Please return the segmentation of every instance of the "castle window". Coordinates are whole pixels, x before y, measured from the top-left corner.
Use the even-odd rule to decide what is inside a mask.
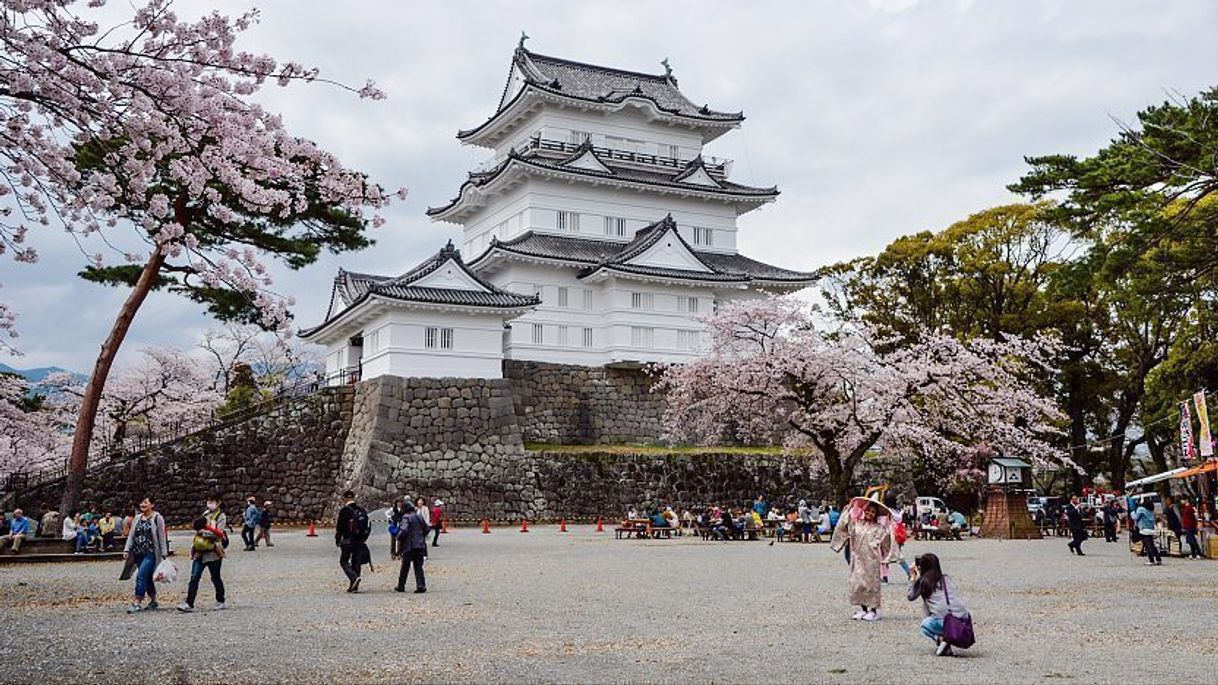
[[[632,308],[642,310],[654,310],[654,295],[650,293],[632,292]]]
[[[583,328],[583,338],[582,336],[583,347],[593,347],[593,328]]]
[[[626,234],[626,220],[623,218],[606,216],[604,218],[605,236],[624,237]]]
[[[695,296],[678,296],[677,300],[678,304],[678,310],[681,312],[695,314],[699,312],[698,298]]]
[[[558,307],[565,308],[569,306],[569,288],[560,286],[557,290],[558,294]]]
[[[560,346],[566,346],[568,343],[568,327],[564,325],[559,325],[557,328],[557,344]]]
[[[579,213],[568,211],[557,211],[557,229],[561,231],[570,232],[579,232]]]
[[[531,342],[538,345],[543,344],[544,338],[544,326],[541,324],[532,324],[531,333]]]
[[[583,292],[583,309],[587,310],[591,310],[593,306],[592,299],[592,293],[591,289],[584,289]]]
[[[425,347],[429,349],[444,349],[449,350],[453,349],[454,341],[454,329],[450,328],[428,327],[425,330]]]
[[[709,228],[695,227],[693,229],[693,243],[696,245],[713,246],[713,230]]]
[[[631,327],[631,342],[633,347],[642,348],[649,348],[653,346],[654,338],[654,328],[648,327]]]

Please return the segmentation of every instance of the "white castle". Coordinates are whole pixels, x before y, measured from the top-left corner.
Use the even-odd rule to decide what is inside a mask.
[[[426,211],[432,219],[462,226],[461,250],[450,244],[422,264],[396,277],[339,271],[324,323],[300,333],[304,339],[327,346],[327,374],[337,382],[389,374],[406,377],[502,377],[503,359],[595,366],[687,361],[701,354],[704,326],[698,319],[726,300],[801,289],[812,283],[813,275],[768,265],[737,252],[737,217],[776,199],[778,189],[746,186],[728,180],[732,162],[704,158],[703,146],[741,124],[744,116],[696,105],[683,94],[666,63],[664,74],[644,74],[536,54],[526,50],[521,39],[497,111],[483,124],[456,134],[460,142],[493,150],[493,157],[470,175],[450,202]]]

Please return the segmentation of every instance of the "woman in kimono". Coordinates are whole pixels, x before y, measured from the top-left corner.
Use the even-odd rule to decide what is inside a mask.
[[[833,534],[830,547],[836,552],[840,551],[848,544],[851,552],[848,584],[851,603],[861,608],[851,616],[855,620],[875,621],[880,619],[878,612],[881,604],[881,564],[896,562],[895,549],[891,535],[891,511],[877,500],[855,497],[841,517]]]

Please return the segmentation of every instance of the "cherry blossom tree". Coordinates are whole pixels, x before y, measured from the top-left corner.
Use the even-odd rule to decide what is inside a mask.
[[[57,464],[62,464],[70,445],[71,407],[47,396],[38,386],[30,384],[24,377],[10,373],[0,373],[0,476],[15,472],[31,472]]]
[[[212,328],[205,332],[198,346],[205,354],[221,392],[227,394],[233,382],[234,369],[240,364],[245,364],[253,371],[255,383],[260,390],[274,392],[281,387],[314,378],[324,367],[323,358],[324,350],[321,346],[304,343],[296,336],[282,336],[262,330],[260,327],[229,322],[221,326]]]
[[[697,361],[664,369],[660,384],[669,394],[665,424],[673,437],[711,443],[731,429],[743,440],[766,441],[780,434],[788,447],[808,447],[823,460],[836,501],[843,503],[848,499],[856,467],[873,447],[900,456],[915,447],[968,466],[969,447],[983,443],[998,451],[1043,463],[1061,460],[1049,441],[1062,417],[1053,403],[1025,380],[1033,369],[1045,364],[1053,348],[1051,341],[1021,339],[960,341],[944,335],[927,335],[909,344],[880,339],[867,323],[824,320],[810,304],[790,298],[764,298],[731,304],[704,318],[710,332],[709,353]]]
[[[287,330],[291,299],[274,295],[263,257],[269,255],[296,269],[313,262],[323,250],[340,251],[367,247],[366,222],[379,226],[381,218],[365,214],[385,206],[392,195],[311,142],[288,133],[281,118],[254,103],[250,97],[269,82],[280,86],[319,80],[317,70],[237,49],[236,40],[257,18],[253,12],[234,18],[214,13],[193,21],[179,19],[168,0],[150,0],[136,7],[131,21],[103,29],[95,19],[105,0],[23,0],[5,3],[0,18],[0,203],[0,245],[20,263],[38,260],[30,241],[44,227],[55,225],[69,231],[81,244],[102,243],[122,255],[118,263],[110,263],[101,251],[91,256],[83,277],[131,290],[101,348],[82,398],[61,509],[71,510],[79,499],[96,417],[111,366],[138,309],[152,290],[167,290],[200,302],[221,319],[253,321],[269,329]],[[363,98],[381,99],[384,95],[370,83],[360,88],[343,87]]]
[[[216,388],[214,379],[206,368],[180,350],[166,347],[151,347],[143,350],[143,358],[136,366],[118,371],[103,396],[101,410],[111,429],[105,439],[112,449],[122,449],[124,441],[135,433],[150,437],[173,432],[185,425],[193,425],[200,416],[209,416],[224,399]]]

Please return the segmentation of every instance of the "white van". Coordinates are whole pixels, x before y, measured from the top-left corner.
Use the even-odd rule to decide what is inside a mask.
[[[948,507],[942,499],[935,497],[916,497],[916,513],[920,519],[925,513],[929,513],[933,516],[938,516],[947,515],[949,511]]]

